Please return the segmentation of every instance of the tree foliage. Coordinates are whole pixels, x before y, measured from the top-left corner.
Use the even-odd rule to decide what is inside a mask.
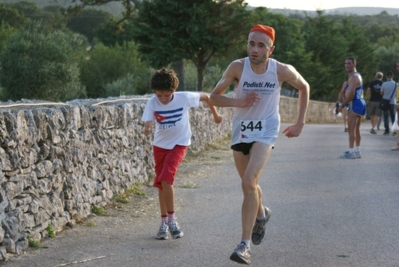
[[[68,35],[60,31],[55,31],[49,34],[44,34],[40,23],[32,22],[25,28],[19,32],[14,34],[10,37],[0,60],[0,82],[4,90],[4,94],[5,100],[18,100],[22,98],[27,98],[56,101],[64,101],[85,96],[84,91],[79,80],[79,70],[78,65],[81,55],[79,52],[83,53],[85,40],[82,36],[76,34],[72,35]]]
[[[21,2],[5,5],[8,7],[15,10],[24,17],[25,20],[36,21],[40,21],[41,25],[42,31],[49,33],[56,30],[65,30],[65,20],[61,13],[57,12],[48,11],[39,7],[35,2],[29,2],[21,1]],[[20,20],[23,22],[24,20]]]
[[[15,9],[3,4],[0,4],[0,26],[6,26],[6,25],[10,26],[14,28],[19,28],[23,27],[26,23],[27,19]]]
[[[42,98],[51,94],[56,99],[69,98],[68,94],[76,95],[77,91],[82,92],[79,81],[87,87],[90,97],[100,97],[137,92],[147,92],[148,80],[152,70],[149,66],[156,68],[167,66],[179,70],[181,85],[188,84],[182,89],[199,90],[211,90],[226,67],[232,60],[246,56],[246,44],[249,31],[254,24],[261,23],[273,26],[276,31],[275,49],[272,56],[279,61],[293,65],[311,85],[311,99],[333,101],[347,76],[344,67],[344,57],[353,56],[357,59],[357,70],[362,74],[365,86],[373,79],[376,71],[395,70],[395,63],[399,55],[399,18],[382,11],[379,15],[359,16],[355,15],[329,14],[319,11],[315,15],[308,13],[287,16],[271,12],[266,8],[247,9],[243,0],[73,0],[67,9],[54,5],[41,8],[34,3],[22,2],[11,4],[0,4],[0,59],[1,85],[13,99],[24,98]],[[121,16],[111,17],[107,13],[86,9],[113,2],[122,4],[125,10]],[[70,32],[85,34],[95,48],[90,52],[84,50],[84,38]],[[57,88],[67,84],[71,88],[59,95],[50,90],[50,84]],[[40,30],[34,32],[32,21],[41,21]],[[56,48],[55,42],[61,47]],[[285,88],[291,87],[284,83]]]
[[[311,98],[315,99],[326,100],[333,95],[338,94],[338,90],[346,78],[344,70],[344,61],[348,54],[348,42],[340,33],[340,26],[335,22],[330,20],[320,12],[318,17],[314,18],[308,17],[303,30],[305,38],[306,47],[312,54],[311,58],[313,75],[314,79],[311,84],[311,88],[318,88],[318,90],[311,90]]]
[[[86,9],[80,13],[75,16],[69,18],[67,25],[68,28],[73,31],[81,34],[87,37],[87,38],[91,43],[98,33],[96,31],[102,26],[100,25],[107,23],[111,19],[112,15],[106,12],[98,10],[92,9]]]
[[[62,13],[69,16],[74,16],[80,13],[87,7],[94,6],[98,6],[110,3],[121,3],[124,8],[124,12],[122,12],[122,17],[115,23],[118,25],[131,18],[136,14],[140,7],[142,2],[147,0],[71,0],[71,4],[66,9],[62,7]]]
[[[151,74],[149,68],[142,61],[137,49],[137,45],[132,42],[121,45],[116,45],[112,47],[108,47],[102,44],[96,45],[88,58],[81,64],[81,81],[86,87],[88,97],[93,98],[104,97],[115,94],[115,92],[124,92],[124,94],[129,94],[133,91],[124,89],[116,90],[113,89],[107,92],[106,86],[120,79],[131,77],[130,74],[134,76],[134,83],[132,86],[138,94],[147,92],[149,79]]]
[[[135,25],[134,32],[134,37],[140,44],[140,50],[153,67],[158,68],[183,59],[189,59],[194,63],[197,69],[197,90],[201,92],[204,78],[204,71],[208,62],[217,52],[222,53],[227,53],[229,47],[235,44],[235,40],[236,36],[248,31],[247,20],[249,13],[245,10],[246,4],[241,0],[234,1],[228,0],[222,0],[218,1],[208,0],[195,0],[191,1],[169,0],[155,0],[142,3],[138,17],[134,21]]]

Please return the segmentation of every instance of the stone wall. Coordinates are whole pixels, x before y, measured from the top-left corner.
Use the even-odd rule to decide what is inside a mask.
[[[147,181],[153,172],[154,165],[152,157],[151,136],[147,137],[142,134],[143,124],[140,119],[146,100],[146,96],[131,98],[116,98],[104,100],[76,100],[66,103],[47,103],[29,102],[0,105],[0,223],[0,260],[7,260],[10,254],[20,254],[28,245],[28,238],[38,241],[48,236],[47,228],[49,224],[57,232],[61,231],[64,227],[88,216],[93,206],[102,206],[110,202],[114,196],[121,193],[135,183]],[[213,123],[210,111],[205,104],[201,104],[200,108],[192,109],[190,118],[193,134],[190,150],[195,153],[200,151],[211,143],[229,135],[231,126],[232,108],[218,109],[224,119],[220,125]],[[332,115],[333,104],[311,101],[307,121],[317,123],[334,123],[337,119]],[[296,99],[282,97],[280,105],[282,122],[294,122],[296,117]]]

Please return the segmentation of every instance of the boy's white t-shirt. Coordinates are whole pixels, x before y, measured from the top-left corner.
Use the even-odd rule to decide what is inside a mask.
[[[190,146],[192,133],[191,131],[189,119],[189,109],[193,107],[198,107],[200,102],[200,94],[195,92],[175,92],[171,101],[165,105],[158,100],[156,96],[151,97],[146,104],[142,117],[142,122],[155,121],[155,130],[153,144],[155,146],[166,149],[172,149],[175,145]]]

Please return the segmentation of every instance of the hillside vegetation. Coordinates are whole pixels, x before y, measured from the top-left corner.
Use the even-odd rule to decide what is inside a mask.
[[[76,98],[99,98],[111,96],[143,94],[149,92],[148,81],[154,70],[163,67],[173,68],[179,76],[179,90],[192,91],[211,91],[218,82],[225,69],[233,59],[245,57],[248,31],[253,25],[259,23],[273,26],[276,31],[276,41],[272,57],[281,62],[294,65],[311,86],[310,98],[314,100],[335,101],[342,82],[347,78],[343,64],[345,57],[352,56],[357,59],[357,69],[362,75],[365,89],[377,71],[396,71],[395,63],[399,56],[399,17],[381,9],[373,8],[340,9],[348,13],[343,14],[320,10],[312,12],[285,10],[286,15],[263,7],[249,8],[243,0],[208,0],[194,1],[168,0],[165,6],[165,0],[118,0],[124,7],[110,10],[110,5],[102,6],[103,0],[85,0],[86,6],[76,4],[69,0],[40,0],[20,2],[16,0],[4,0],[0,5],[0,101],[27,99],[39,99],[55,101],[66,101]],[[290,84],[284,82],[283,87],[292,97],[297,92]],[[374,15],[356,15],[352,13],[366,10],[376,10]],[[229,89],[234,89],[234,83]]]
[[[345,8],[328,9],[324,10],[325,14],[332,15],[339,15],[352,14],[361,16],[368,15],[375,15],[379,14],[384,11],[391,15],[399,15],[399,9],[395,8],[366,7],[347,7]],[[112,2],[104,5],[100,7],[89,7],[96,9],[108,12],[115,16],[119,16],[123,11],[123,7],[120,3],[116,2]],[[26,2],[33,2],[42,7],[53,5],[58,5],[64,7],[66,7],[72,4],[72,0],[26,0]],[[310,16],[316,16],[318,12],[314,11],[309,11],[289,9],[269,9],[269,11],[273,13],[277,13],[289,16],[293,14],[302,15],[306,14]],[[0,0],[0,2],[5,3],[13,3],[22,2],[19,0]],[[249,9],[253,9],[254,7],[248,6]]]

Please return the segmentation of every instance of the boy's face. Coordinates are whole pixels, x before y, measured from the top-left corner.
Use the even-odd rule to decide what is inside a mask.
[[[169,103],[173,98],[173,93],[175,92],[171,91],[161,90],[157,90],[156,89],[155,94],[157,98],[161,103],[165,105]]]

